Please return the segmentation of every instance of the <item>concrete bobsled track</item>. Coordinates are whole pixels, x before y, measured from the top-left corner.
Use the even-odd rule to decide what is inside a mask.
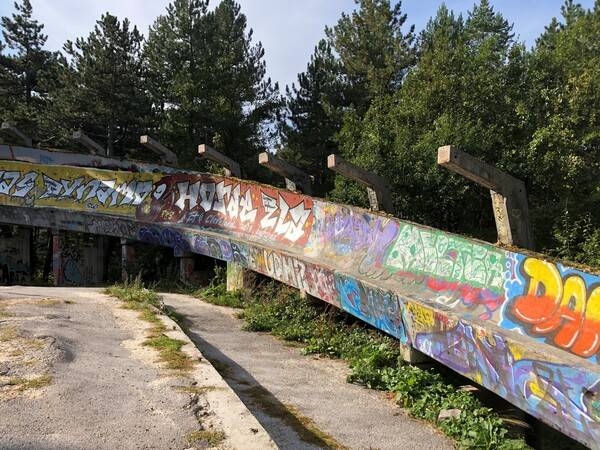
[[[0,223],[44,227],[128,238],[231,261],[301,289],[377,327],[493,391],[529,413],[592,448],[600,448],[600,368],[597,361],[600,348],[600,276],[574,269],[537,255],[509,251],[484,243],[357,208],[340,205],[260,184],[205,174],[113,171],[0,160]]]

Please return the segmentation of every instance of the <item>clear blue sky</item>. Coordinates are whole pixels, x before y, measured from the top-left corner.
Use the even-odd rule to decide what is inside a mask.
[[[322,36],[325,25],[334,25],[342,12],[350,12],[355,8],[354,0],[237,0],[248,19],[249,26],[254,29],[254,39],[262,42],[265,49],[268,74],[283,87],[296,80],[297,73],[304,70],[315,45]],[[106,10],[120,18],[128,17],[144,34],[155,17],[164,12],[169,0],[32,0],[35,18],[45,24],[45,31],[48,36],[47,48],[58,51],[66,40],[87,35],[93,27],[95,20]],[[535,39],[554,16],[559,16],[563,0],[491,0],[494,7],[513,23],[516,35],[530,47]],[[414,24],[420,31],[441,4],[442,0],[403,0],[403,9],[408,15],[407,23]],[[476,0],[446,0],[446,5],[456,12],[467,12]],[[13,11],[13,0],[0,0],[0,15],[10,15]],[[594,0],[579,0],[584,7],[593,7]],[[212,0],[211,5],[217,4],[217,0]]]

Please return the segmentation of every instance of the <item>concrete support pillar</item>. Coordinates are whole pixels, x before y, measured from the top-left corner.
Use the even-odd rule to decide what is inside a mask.
[[[104,280],[104,276],[108,269],[108,261],[106,257],[108,252],[109,238],[104,236],[95,236],[95,256],[94,260],[88,263],[92,265],[93,269],[93,274],[90,281],[94,284],[102,284]]]
[[[64,282],[63,270],[62,251],[62,237],[63,233],[59,230],[53,229],[52,232],[52,264],[54,280],[54,286],[61,286]]]
[[[135,260],[135,251],[131,241],[122,237],[121,242],[121,277],[123,282],[125,282],[131,277],[135,276],[137,274],[131,273],[128,273],[132,270],[130,269]]]
[[[250,288],[254,278],[253,274],[250,270],[246,269],[238,263],[234,262],[227,262],[227,271],[226,288],[228,292],[233,292],[248,288]]]
[[[189,283],[192,277],[194,270],[194,257],[193,253],[185,252],[175,249],[174,255],[179,261],[179,277],[181,282],[185,283]]]

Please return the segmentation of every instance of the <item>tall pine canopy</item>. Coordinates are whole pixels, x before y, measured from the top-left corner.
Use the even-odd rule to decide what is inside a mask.
[[[277,86],[265,78],[266,70],[262,45],[252,43],[252,29],[247,30],[247,21],[238,4],[231,0],[224,0],[212,11],[208,11],[207,1],[199,0],[177,0],[167,7],[166,14],[159,17],[151,27],[145,53],[147,59],[149,88],[155,114],[154,125],[160,138],[178,152],[184,164],[192,165],[199,142],[211,145],[241,163],[248,173],[255,173],[257,164],[256,154],[270,144],[268,123],[274,120],[278,105]]]
[[[14,3],[15,11],[11,17],[5,16],[0,19],[2,30],[2,40],[0,40],[0,95],[2,99],[0,103],[0,119],[17,121],[22,129],[32,136],[42,136],[45,129],[44,117],[43,112],[49,100],[49,96],[56,84],[58,55],[44,49],[47,37],[43,32],[44,25],[33,19],[33,9],[29,0]]]
[[[149,106],[144,87],[145,76],[142,55],[143,35],[126,19],[121,20],[106,12],[96,23],[93,31],[85,38],[78,38],[75,42],[67,41],[63,48],[70,61],[62,67],[63,88],[59,91],[56,101],[56,115],[61,124],[65,134],[70,134],[73,130],[81,128],[88,135],[105,147],[109,155],[125,155],[128,150],[135,147],[148,116]]]

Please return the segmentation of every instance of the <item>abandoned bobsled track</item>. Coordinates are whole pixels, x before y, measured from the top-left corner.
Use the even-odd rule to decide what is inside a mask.
[[[600,276],[545,259],[542,255],[511,251],[388,216],[238,179],[198,173],[132,172],[0,160],[0,222],[112,236],[171,247],[179,254],[196,253],[235,263],[295,287],[336,306],[400,340],[408,348],[417,349],[507,399],[520,408],[592,448],[600,448],[600,371],[597,354],[600,348]]]

